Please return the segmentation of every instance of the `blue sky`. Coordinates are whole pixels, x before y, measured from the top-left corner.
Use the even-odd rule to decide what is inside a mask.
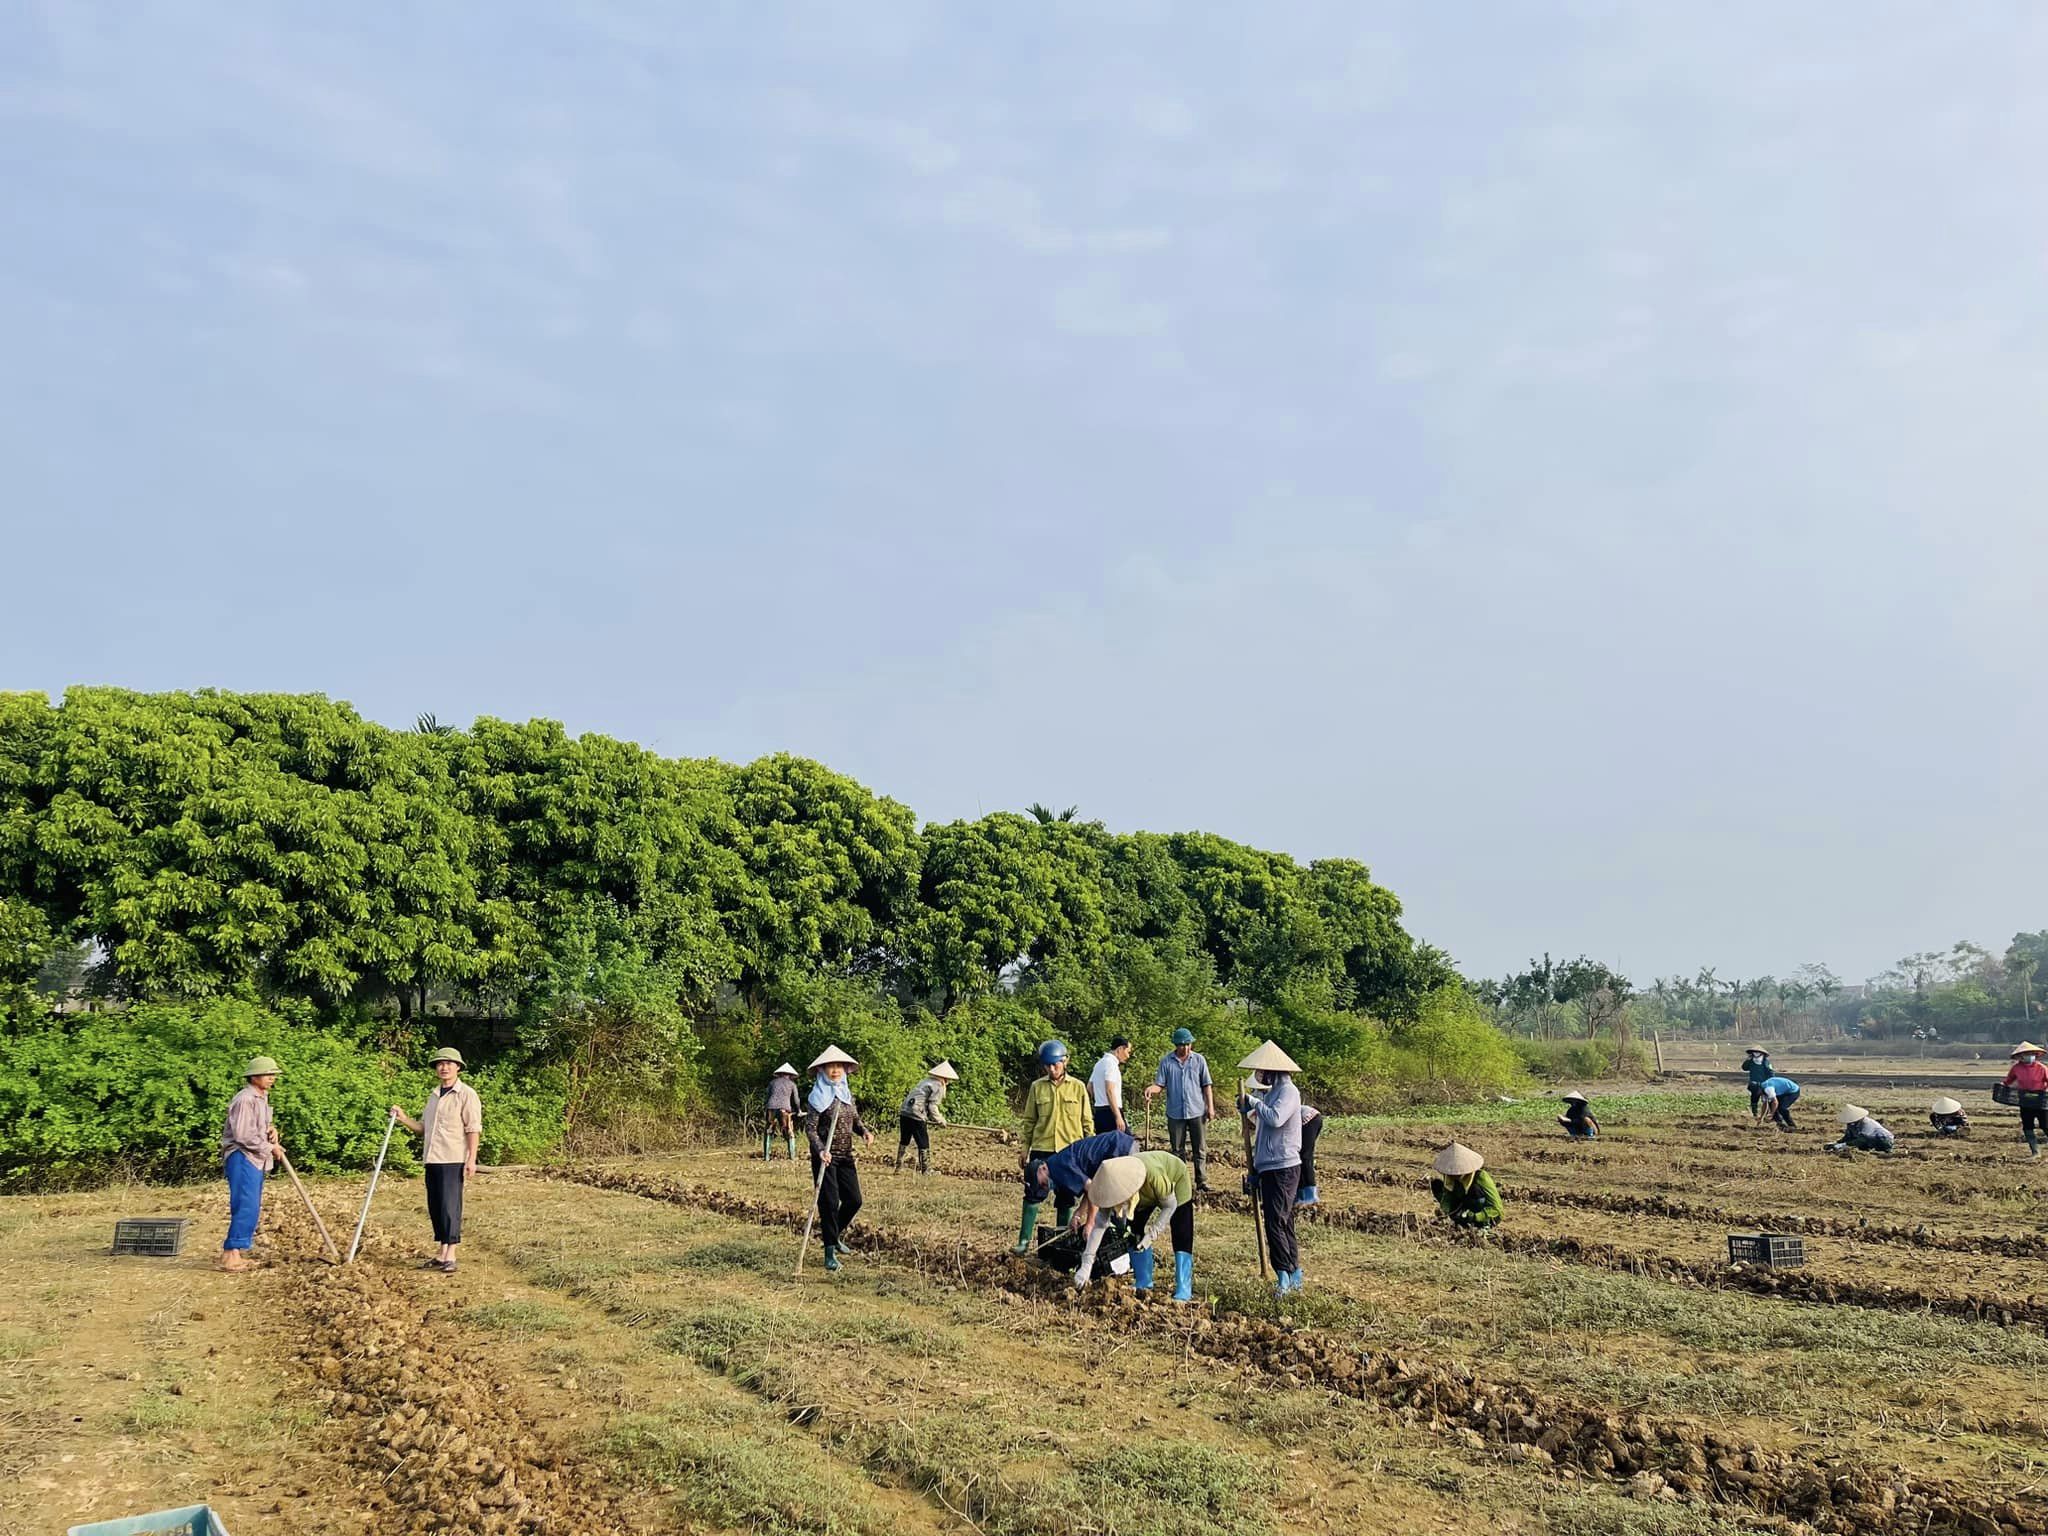
[[[1913,948],[2043,926],[2043,413],[2048,400],[2046,13],[2027,5],[974,6],[567,3],[406,8],[49,2],[0,8],[0,504],[12,570],[0,608],[0,684],[324,690],[381,719],[550,716],[685,755],[812,754],[940,820],[1046,799],[1125,828],[1203,828],[1298,854],[1362,857],[1407,900],[1413,925],[1478,973],[1584,948],[1642,975],[1709,964],[1744,975],[1822,959],[1855,979]]]

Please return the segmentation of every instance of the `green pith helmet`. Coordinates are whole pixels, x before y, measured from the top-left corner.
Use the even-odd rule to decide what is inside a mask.
[[[270,1057],[261,1055],[250,1058],[242,1072],[245,1080],[257,1076],[265,1075],[272,1076],[281,1075],[281,1069],[275,1060]]]
[[[442,1047],[431,1056],[429,1061],[430,1065],[445,1061],[452,1062],[460,1067],[465,1067],[466,1063],[458,1049],[451,1047]]]

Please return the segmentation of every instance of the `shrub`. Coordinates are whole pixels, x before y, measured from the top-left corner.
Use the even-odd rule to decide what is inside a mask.
[[[360,1170],[374,1160],[393,1101],[416,1108],[430,1079],[379,1048],[352,1025],[288,1022],[250,1002],[224,1000],[201,1004],[142,1004],[123,1011],[59,1018],[28,1016],[0,1025],[0,1185],[75,1185],[124,1170],[141,1177],[178,1178],[212,1175],[220,1164],[219,1140],[227,1103],[242,1085],[240,1069],[252,1054],[272,1055],[284,1069],[272,1094],[276,1124],[295,1165],[306,1171]],[[493,1162],[537,1155],[552,1146],[561,1133],[561,1074],[505,1064],[471,1074],[487,1102],[482,1154]],[[391,1166],[416,1167],[416,1143],[401,1133],[391,1143]]]
[[[1618,1063],[1614,1043],[1609,1039],[1581,1040],[1538,1040],[1514,1039],[1509,1044],[1529,1075],[1544,1083],[1578,1083],[1617,1078],[1646,1079],[1652,1075],[1654,1063],[1649,1048],[1636,1041],[1628,1042]]]

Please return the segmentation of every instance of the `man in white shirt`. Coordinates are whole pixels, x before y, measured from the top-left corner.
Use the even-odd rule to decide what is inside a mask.
[[[1110,1048],[1098,1059],[1090,1073],[1089,1086],[1093,1111],[1093,1127],[1096,1134],[1128,1129],[1123,1112],[1122,1065],[1127,1061],[1132,1049],[1130,1040],[1118,1035],[1112,1040]]]

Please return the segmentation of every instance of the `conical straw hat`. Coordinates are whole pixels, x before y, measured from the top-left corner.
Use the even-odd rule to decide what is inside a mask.
[[[1145,1181],[1146,1167],[1138,1156],[1122,1156],[1106,1160],[1086,1186],[1089,1201],[1099,1210],[1114,1210],[1132,1199],[1139,1191]]]
[[[1437,1173],[1450,1177],[1474,1174],[1484,1167],[1484,1158],[1474,1150],[1459,1143],[1454,1142],[1438,1154],[1432,1165]]]
[[[1837,1118],[1839,1124],[1846,1126],[1869,1117],[1869,1112],[1861,1106],[1850,1104],[1842,1107],[1838,1112]]]
[[[789,1075],[793,1077],[798,1075],[796,1070],[792,1064],[785,1062],[776,1068],[771,1076]]]
[[[809,1065],[808,1070],[814,1071],[822,1067],[835,1064],[851,1067],[858,1065],[856,1059],[841,1050],[835,1045],[828,1045]]]
[[[1935,1099],[1930,1106],[1930,1111],[1935,1114],[1946,1115],[1961,1113],[1963,1106],[1959,1101],[1951,1097],[1943,1096]]]
[[[1582,1092],[1577,1090],[1573,1090],[1566,1093],[1562,1096],[1564,1100],[1568,1101],[1587,1102],[1587,1096]]]
[[[2015,1057],[2026,1053],[2039,1054],[2048,1054],[2041,1045],[2023,1041],[2020,1045],[2016,1046],[2008,1055]]]
[[[1240,1063],[1240,1070],[1297,1073],[1302,1069],[1273,1040],[1267,1040]]]
[[[949,1082],[957,1080],[959,1075],[948,1061],[942,1061],[931,1069],[928,1075],[934,1078]]]

